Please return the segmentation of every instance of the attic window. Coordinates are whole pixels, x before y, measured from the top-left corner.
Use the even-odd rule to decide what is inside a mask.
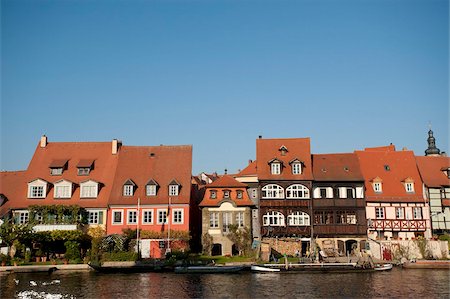
[[[158,187],[159,186],[157,182],[154,180],[152,179],[148,181],[146,185],[146,195],[149,196],[156,196]]]
[[[280,151],[282,156],[285,156],[288,151],[286,147],[284,145],[280,147],[279,150]]]
[[[211,190],[210,193],[210,198],[212,199],[216,199],[217,197],[217,191],[215,190]]]
[[[77,165],[77,174],[80,176],[84,176],[89,175],[90,171],[94,168],[93,167],[94,160],[80,160]]]
[[[223,190],[223,198],[225,199],[229,199],[230,197],[231,191],[229,190]]]
[[[281,163],[271,163],[271,174],[278,175],[281,173]]]
[[[178,196],[179,194],[180,185],[176,180],[172,180],[169,185],[169,196]]]
[[[348,172],[349,170],[349,168],[345,166],[344,169],[344,171]]]
[[[136,184],[130,179],[126,181],[123,186],[123,196],[133,196],[134,192],[134,189],[136,185]]]
[[[62,175],[63,171],[66,169],[67,161],[69,160],[65,159],[59,159],[57,160],[53,160],[50,164],[49,166],[51,175]]]
[[[390,166],[388,165],[384,165],[385,172],[386,171],[390,171]]]

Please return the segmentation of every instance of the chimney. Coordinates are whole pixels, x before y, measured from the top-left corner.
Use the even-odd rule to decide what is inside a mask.
[[[249,159],[248,162],[249,165],[253,162],[252,159]]]
[[[46,135],[42,135],[40,141],[40,146],[41,148],[45,148],[48,142],[47,140],[47,136]]]
[[[259,135],[258,138],[261,139],[262,139],[262,135]]]
[[[227,173],[227,169],[225,168],[224,173],[226,176]]]
[[[407,147],[404,147],[403,146],[402,151],[407,151],[408,150]]]
[[[118,153],[120,145],[121,145],[121,142],[116,139],[113,139],[112,142],[112,154],[115,155]]]

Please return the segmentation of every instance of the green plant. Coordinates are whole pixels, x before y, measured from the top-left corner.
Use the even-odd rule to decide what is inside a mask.
[[[79,243],[75,241],[66,241],[64,244],[66,248],[65,258],[69,260],[80,260],[81,262],[81,256],[79,247]]]
[[[205,233],[202,235],[202,239],[203,253],[205,255],[211,255],[212,251],[213,241],[213,239],[211,235],[207,233]]]
[[[419,249],[420,252],[423,259],[428,259],[432,258],[431,252],[428,245],[428,241],[422,237],[420,235],[415,241],[416,244]]]
[[[227,236],[235,245],[238,251],[239,251],[239,255],[248,254],[250,253],[251,247],[251,240],[252,242],[250,230],[246,227],[242,228],[239,228],[237,224],[232,224],[228,226],[230,231],[228,235]]]
[[[138,258],[138,256],[136,252],[123,251],[121,252],[107,252],[102,255],[102,261],[136,261]]]

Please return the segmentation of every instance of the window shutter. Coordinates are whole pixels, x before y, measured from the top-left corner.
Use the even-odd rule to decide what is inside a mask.
[[[99,217],[98,224],[103,224],[103,211],[100,211],[99,213]]]

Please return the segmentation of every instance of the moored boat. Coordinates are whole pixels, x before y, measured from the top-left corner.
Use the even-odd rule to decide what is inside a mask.
[[[407,262],[402,264],[402,267],[406,269],[445,269],[450,270],[450,260],[416,260],[418,261],[411,262]]]
[[[278,272],[336,272],[340,273],[355,272],[363,272],[386,271],[391,270],[393,266],[392,264],[386,264],[378,266],[372,267],[364,267],[356,263],[315,263],[293,264],[264,264],[262,268],[271,269],[275,269],[280,271]]]
[[[236,273],[241,271],[245,268],[242,266],[179,266],[174,269],[175,273]]]
[[[271,273],[276,272],[280,272],[280,269],[264,267],[256,265],[252,265],[251,267],[251,271],[256,272],[269,272]]]
[[[393,266],[393,264],[384,264],[380,265],[376,265],[374,268],[375,271],[387,271],[392,270]]]

